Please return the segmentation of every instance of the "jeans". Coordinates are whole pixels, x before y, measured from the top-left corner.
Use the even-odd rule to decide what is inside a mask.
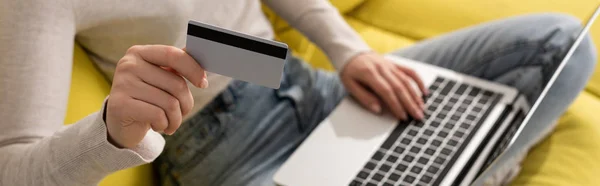
[[[323,119],[334,109],[341,99],[348,95],[336,74],[313,69],[297,58],[290,56],[286,62],[280,89],[275,90],[235,80],[209,104],[189,120],[172,136],[166,136],[166,146],[164,152],[153,165],[160,176],[160,183],[166,185],[275,185],[271,177],[298,146]],[[459,30],[448,34],[426,40],[409,47],[391,53],[392,54],[439,66],[463,73],[515,87],[533,103],[552,74],[581,28],[580,20],[560,14],[533,14],[494,21]],[[542,131],[552,127],[556,121],[584,87],[594,69],[596,58],[589,35],[582,43],[557,80],[537,112],[529,127],[519,139],[531,143],[543,137]]]

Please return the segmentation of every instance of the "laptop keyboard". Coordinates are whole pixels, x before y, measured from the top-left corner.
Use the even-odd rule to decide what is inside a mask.
[[[352,186],[430,185],[439,185],[441,180],[445,175],[463,149],[472,136],[476,132],[480,125],[501,97],[501,94],[481,89],[477,87],[438,77],[433,84],[429,87],[430,95],[425,101],[426,108],[424,112],[426,120],[424,122],[413,120],[399,123],[379,149],[373,154],[371,158],[350,184]]]

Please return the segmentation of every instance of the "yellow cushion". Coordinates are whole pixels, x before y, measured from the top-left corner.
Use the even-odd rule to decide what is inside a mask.
[[[600,162],[597,157],[600,157],[600,126],[598,123],[600,117],[597,113],[600,108],[600,101],[597,97],[585,92],[579,96],[559,123],[552,135],[536,146],[534,150],[529,153],[524,163],[522,172],[518,176],[512,185],[528,185],[551,186],[575,185],[579,186],[588,185],[597,185],[600,181]]]
[[[481,1],[483,0],[456,0],[451,3],[446,0],[370,0],[365,2],[350,14],[358,19],[385,30],[419,40],[441,34],[464,27],[490,20],[528,13],[554,11],[573,15],[583,20],[587,19],[600,2],[597,0],[529,0],[525,1],[505,0]],[[600,65],[598,65],[592,81],[586,88],[597,95],[600,95]],[[600,21],[597,20],[590,32],[596,44],[600,44]],[[598,52],[600,53],[600,47],[597,47]]]
[[[95,67],[81,47],[76,42],[74,49],[72,76],[67,112],[65,120],[65,124],[71,124],[94,112],[97,112],[102,106],[104,100],[110,91],[110,86],[108,82]],[[100,184],[100,186],[126,185],[138,185],[149,186],[154,184],[153,172],[151,166],[149,164],[120,171],[112,174],[103,180]]]

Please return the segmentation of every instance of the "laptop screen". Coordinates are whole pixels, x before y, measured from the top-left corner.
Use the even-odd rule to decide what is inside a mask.
[[[588,32],[592,24],[600,13],[600,6],[598,6],[588,20],[574,41],[569,49],[564,55],[560,64],[554,70],[552,77],[546,82],[544,87],[528,112],[522,110],[518,112],[516,117],[514,118],[509,127],[502,136],[508,137],[497,142],[494,147],[494,151],[490,154],[488,158],[472,183],[472,185],[483,185],[485,180],[498,170],[502,168],[503,164],[498,162],[507,162],[514,158],[525,151],[527,146],[531,146],[535,139],[544,134],[544,130],[554,123],[548,117],[536,112],[539,108],[544,108],[553,107],[555,100],[545,99],[546,95],[551,91],[555,91],[561,89],[561,87],[553,87],[554,83],[573,54],[577,51],[578,47],[585,37],[589,37]]]

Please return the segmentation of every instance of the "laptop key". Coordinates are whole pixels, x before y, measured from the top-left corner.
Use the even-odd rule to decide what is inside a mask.
[[[399,164],[396,168],[396,170],[400,171],[401,172],[405,171],[408,167],[407,166],[403,164]]]
[[[407,155],[402,159],[406,162],[410,162],[414,160],[414,157],[410,155]]]
[[[360,178],[365,179],[369,176],[369,173],[362,171],[358,174],[359,179]]]
[[[421,150],[420,148],[416,147],[412,147],[410,150],[410,152],[412,152],[416,154]]]
[[[366,168],[370,170],[373,170],[376,166],[376,164],[371,162],[369,162],[365,165],[365,169]]]
[[[380,181],[384,178],[384,176],[378,173],[377,173],[373,175],[372,178],[373,180]]]
[[[438,168],[434,166],[430,166],[427,170],[427,172],[434,174],[436,174],[439,169],[440,168]]]
[[[426,136],[430,136],[435,132],[432,130],[428,129],[424,131],[426,132],[422,133],[426,135]]]
[[[434,159],[434,163],[442,165],[440,164],[443,164],[445,161],[445,159],[441,157],[437,157]]]
[[[444,78],[440,77],[436,77],[435,81],[433,82],[436,83],[442,83],[444,80]]]
[[[411,129],[408,133],[409,135],[416,136],[418,132],[419,131],[413,130]]]
[[[441,153],[445,155],[448,155],[453,151],[449,150],[451,149],[446,148],[442,149]]]
[[[454,87],[455,83],[454,81],[451,81],[447,82],[442,90],[441,89],[440,95],[447,95],[452,88]]]
[[[425,111],[424,114],[424,118],[427,119],[431,117],[429,116],[431,116],[429,112]]]
[[[432,156],[435,152],[435,150],[431,149],[426,149],[425,154]]]
[[[388,156],[387,160],[388,162],[395,163],[398,159],[398,157],[393,155],[389,155],[391,156]]]
[[[442,131],[438,133],[438,136],[443,137],[443,138],[447,136],[449,134],[446,132]]]
[[[442,142],[441,141],[436,139],[437,140],[433,140],[432,145],[436,147],[440,146]]]
[[[487,98],[482,98],[478,100],[478,103],[480,104],[484,104],[489,100]]]
[[[458,142],[459,141],[453,140],[451,140],[447,143],[451,146],[456,146]]]
[[[420,159],[419,157],[418,163],[423,164],[423,165],[427,164],[429,160],[427,158],[421,157]]]
[[[441,124],[439,122],[435,121],[434,120],[431,124],[431,126],[436,127],[437,127]]]
[[[453,135],[460,138],[465,134],[462,132],[458,131]]]
[[[348,185],[351,186],[361,186],[362,183],[356,180],[354,180]]]
[[[412,172],[418,175],[422,170],[422,168],[421,167],[413,166],[415,167],[411,168],[411,172]]]
[[[475,107],[472,109],[474,112],[478,112],[477,113],[481,111],[482,109],[479,107]]]
[[[382,152],[377,151],[374,155],[373,158],[374,160],[378,161],[382,159],[384,155]]]
[[[418,144],[422,144],[422,145],[426,143],[427,141],[427,139],[423,138],[419,138],[417,141]]]
[[[415,179],[415,177],[408,175],[404,178],[404,181],[407,183],[413,183]]]
[[[401,147],[397,147],[394,149],[394,153],[395,152],[399,154],[401,154],[405,149]]]
[[[383,186],[394,186],[394,185],[387,182],[385,182],[384,181]]]
[[[386,164],[382,164],[380,168],[378,169],[385,172],[386,172],[390,170],[391,168],[392,167]]]
[[[365,185],[367,186],[376,186],[378,185],[370,182]]]
[[[472,100],[468,99],[470,100],[464,100],[463,103],[467,105],[471,104],[472,102]],[[463,112],[464,112],[464,111],[463,110]]]
[[[458,95],[463,95],[463,94],[467,88],[469,86],[465,84],[460,84],[460,85],[456,91],[455,93]]]
[[[427,175],[423,175],[423,177],[421,179],[422,182],[426,183],[430,183],[430,182],[432,179],[432,177]]]
[[[406,145],[410,144],[410,140],[405,138],[401,140],[401,143]]]
[[[395,173],[393,173],[389,176],[389,180],[390,180],[395,182],[399,180],[400,177],[401,176]]]
[[[472,115],[468,115],[466,118],[466,119],[471,120],[475,120],[476,118],[476,116]]]
[[[480,90],[482,90],[476,87],[472,87],[471,92],[470,90],[469,95],[474,97],[475,96],[480,93],[479,92]]]
[[[470,125],[465,123],[464,123],[460,125],[460,128],[467,129],[471,128],[470,127]]]

